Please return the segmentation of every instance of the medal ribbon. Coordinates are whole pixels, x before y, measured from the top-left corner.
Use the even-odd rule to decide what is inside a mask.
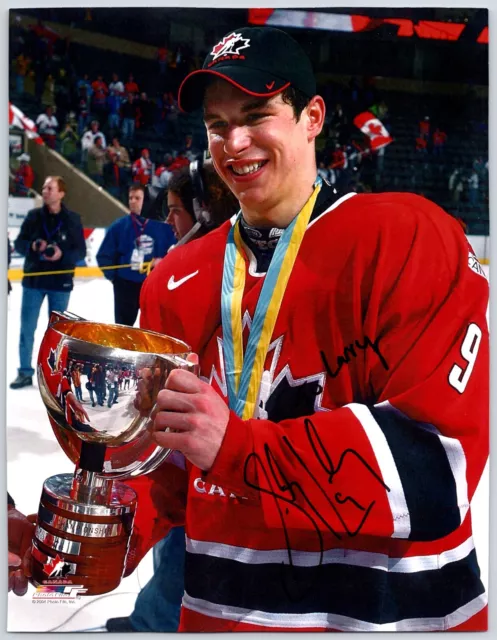
[[[138,214],[130,213],[135,235],[135,245],[138,250],[139,246],[139,239],[143,233],[148,223],[149,219],[145,219],[143,224],[138,218]]]
[[[240,231],[240,213],[228,236],[224,262],[221,303],[222,307],[223,346],[229,407],[241,418],[245,420],[254,416],[266,356],[284,294],[322,183],[319,176],[314,185],[314,191],[303,208],[284,231],[278,242],[268,270],[266,274],[254,315],[245,354],[243,352],[242,321],[242,301],[245,285],[246,269],[243,246]]]

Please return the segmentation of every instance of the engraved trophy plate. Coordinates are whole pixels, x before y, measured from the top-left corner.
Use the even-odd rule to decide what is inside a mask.
[[[105,593],[117,587],[123,575],[136,505],[136,493],[121,480],[152,472],[172,452],[157,445],[152,438],[150,418],[158,392],[163,388],[170,372],[178,367],[197,373],[197,364],[188,360],[191,350],[184,342],[156,333],[124,326],[92,323],[71,314],[53,312],[39,352],[37,372],[40,392],[56,437],[64,452],[76,466],[75,474],[58,474],[44,482],[32,548],[33,584],[53,584],[59,580],[85,586],[87,596]],[[140,379],[146,383],[146,398],[136,407],[136,389]]]

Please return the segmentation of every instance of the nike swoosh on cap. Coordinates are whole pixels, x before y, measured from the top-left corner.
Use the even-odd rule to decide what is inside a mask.
[[[170,277],[169,282],[168,280],[167,286],[168,290],[172,291],[179,287],[187,281],[195,276],[200,272],[198,270],[176,281],[175,280],[174,275]]]

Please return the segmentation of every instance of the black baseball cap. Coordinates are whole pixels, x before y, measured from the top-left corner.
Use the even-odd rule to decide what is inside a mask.
[[[272,97],[290,86],[300,91],[311,99],[316,93],[316,83],[312,66],[309,58],[297,42],[284,31],[270,27],[244,27],[230,32],[215,45],[205,59],[202,69],[194,71],[185,78],[180,87],[178,95],[179,108],[187,113],[201,107],[208,80],[217,77],[226,80],[246,93],[258,97]]]

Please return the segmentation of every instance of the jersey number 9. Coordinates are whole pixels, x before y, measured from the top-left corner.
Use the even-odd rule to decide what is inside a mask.
[[[449,374],[449,384],[461,394],[464,392],[472,372],[477,356],[482,335],[481,330],[478,325],[471,323],[468,327],[467,331],[461,346],[461,355],[467,362],[465,370],[455,363]]]

